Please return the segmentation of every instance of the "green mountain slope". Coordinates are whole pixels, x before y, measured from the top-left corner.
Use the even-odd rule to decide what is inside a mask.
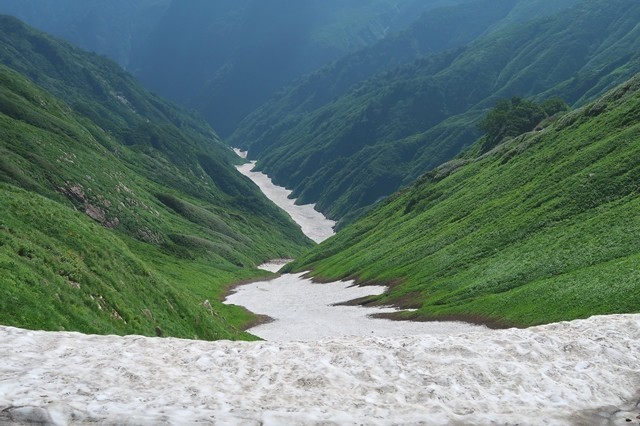
[[[28,75],[30,79],[2,65],[0,69],[0,324],[56,330],[62,328],[87,332],[157,334],[210,339],[247,337],[237,327],[250,319],[247,314],[221,304],[219,300],[229,283],[263,274],[251,268],[267,259],[297,255],[313,244],[287,216],[267,200],[249,180],[236,172],[230,160],[235,157],[204,122],[140,88],[136,81],[112,63],[28,28],[14,18],[0,17],[1,62]]]
[[[254,122],[251,136],[243,141],[232,139],[251,152],[253,146],[259,146],[258,167],[273,177],[276,182],[294,190],[301,203],[316,202],[319,209],[333,218],[348,222],[385,196],[457,154],[479,136],[474,123],[500,97],[518,96],[544,98],[558,96],[577,106],[627,79],[640,69],[640,4],[632,0],[596,1],[589,0],[558,14],[490,33],[462,48],[427,57],[368,79],[342,96],[307,112]]]
[[[298,260],[290,269],[301,270],[313,269],[312,275],[325,279],[356,278],[360,283],[381,282],[393,284],[387,294],[369,299],[370,303],[397,304],[418,309],[402,317],[425,319],[460,318],[497,324],[523,326],[586,317],[591,315],[640,311],[640,217],[638,213],[640,206],[640,75],[586,107],[567,114],[546,130],[526,134],[507,141],[480,157],[447,163],[424,176],[413,185],[394,195],[359,221],[349,226]]]

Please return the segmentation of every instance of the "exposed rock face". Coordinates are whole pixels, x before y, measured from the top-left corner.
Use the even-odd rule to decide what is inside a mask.
[[[151,230],[147,228],[142,228],[137,230],[136,237],[143,241],[147,242],[151,244],[159,244],[163,242],[163,236],[157,232]]]
[[[105,223],[106,219],[104,210],[99,207],[87,203],[86,205],[85,203],[85,212],[88,216],[97,221],[101,223]]]
[[[112,205],[111,201],[102,196],[98,196],[100,206],[99,204],[91,202],[89,198],[86,194],[82,185],[78,183],[74,184],[67,182],[67,186],[59,188],[61,192],[73,201],[82,204],[85,213],[94,220],[100,223],[104,226],[111,229],[116,228],[120,222],[118,218],[116,217],[109,218],[107,212]]]
[[[78,184],[73,184],[65,188],[61,188],[61,191],[66,195],[71,198],[81,202],[87,202],[87,198],[84,192],[82,185]]]

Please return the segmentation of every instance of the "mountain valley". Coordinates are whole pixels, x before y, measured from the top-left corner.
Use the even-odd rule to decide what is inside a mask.
[[[416,60],[369,77],[348,81],[341,77],[358,63],[357,53],[317,72],[252,113],[229,139],[230,143],[249,151],[249,157],[257,161],[258,169],[270,175],[276,183],[290,188],[301,203],[316,203],[319,210],[342,225],[351,222],[374,204],[433,168],[456,156],[481,135],[475,124],[498,99],[518,96],[538,99],[561,98],[576,108],[640,72],[638,57],[638,25],[640,10],[636,2],[623,0],[614,2],[594,1],[581,2],[556,14],[512,26],[500,25],[511,16],[495,15],[484,24],[499,27],[465,45],[439,53],[423,56]],[[430,33],[420,34],[414,29],[402,34],[388,51],[386,40],[366,51],[368,55],[379,58],[374,63],[400,62],[401,53],[422,38],[434,40]],[[460,7],[445,10],[462,23],[470,7]],[[504,14],[523,2],[506,2]],[[418,29],[427,27],[429,15],[424,15]],[[343,89],[330,89],[335,84],[342,84]],[[335,93],[331,98],[320,94]],[[495,12],[497,7],[484,8]]]
[[[637,424],[640,417],[640,72],[640,3],[633,0],[246,0],[20,1],[0,1],[0,17],[0,359],[0,424],[341,424],[604,425]]]
[[[46,36],[9,17],[0,17],[0,36],[3,46],[0,61],[14,70],[1,66],[1,144],[0,179],[2,187],[0,246],[2,274],[1,322],[7,325],[107,333],[167,334],[185,337],[215,338],[243,336],[237,325],[249,321],[248,315],[219,303],[226,284],[257,275],[249,268],[274,257],[294,257],[312,244],[288,216],[267,201],[255,186],[236,172],[233,165],[236,156],[203,121],[147,92],[113,63]],[[31,80],[13,71],[24,71]]]

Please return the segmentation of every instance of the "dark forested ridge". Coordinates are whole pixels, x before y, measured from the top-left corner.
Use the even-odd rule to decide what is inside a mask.
[[[229,140],[232,145],[251,146],[251,157],[257,157],[265,148],[266,138],[261,138],[266,126],[274,126],[282,118],[308,113],[339,98],[356,85],[379,73],[414,61],[419,58],[464,46],[484,34],[512,24],[555,13],[574,5],[577,0],[549,1],[540,2],[532,12],[521,0],[477,0],[459,5],[437,8],[424,14],[405,31],[389,36],[375,44],[347,55],[315,72],[304,77],[259,108],[244,120]]]
[[[584,1],[559,13],[516,25],[500,22],[493,24],[497,29],[464,46],[422,58],[372,77],[353,87],[341,96],[314,104],[314,84],[332,80],[322,75],[336,76],[339,72],[329,67],[288,90],[285,94],[252,115],[231,139],[233,143],[257,152],[258,166],[281,184],[293,189],[300,202],[316,202],[319,209],[332,217],[350,220],[377,201],[432,168],[453,157],[479,136],[474,123],[498,98],[515,96],[539,98],[558,97],[573,105],[579,105],[628,78],[639,70],[640,37],[637,23],[640,19],[640,4],[630,0]]]
[[[168,335],[192,338],[250,338],[238,327],[251,319],[245,312],[221,304],[220,298],[228,284],[260,274],[253,267],[271,258],[297,255],[312,244],[288,216],[268,201],[250,181],[235,171],[232,161],[236,157],[203,120],[145,90],[133,78],[114,63],[32,29],[12,17],[0,16],[0,227],[0,324],[31,328],[122,334]]]
[[[402,29],[424,10],[443,4],[458,3],[462,0],[302,0],[259,0],[221,1],[196,0],[192,1],[174,1],[155,31],[131,63],[131,70],[152,89],[197,109],[224,136],[230,134],[240,120],[283,86],[305,73],[310,72],[350,51],[373,43],[387,34]]]
[[[384,305],[393,304],[418,309],[397,316],[416,319],[463,319],[497,325],[524,326],[587,317],[593,315],[640,311],[640,243],[637,236],[640,231],[640,161],[640,75],[590,104],[562,116],[542,131],[530,132],[506,141],[479,157],[453,160],[424,175],[414,184],[390,197],[357,222],[345,228],[288,267],[294,270],[313,270],[311,276],[331,280],[354,278],[360,282],[393,283],[388,293],[370,298],[365,302]]]

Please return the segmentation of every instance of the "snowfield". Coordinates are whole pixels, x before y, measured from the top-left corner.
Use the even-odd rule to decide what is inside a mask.
[[[154,425],[159,424],[240,424],[244,425],[421,424],[428,425],[473,424],[565,425],[638,424],[640,389],[640,315],[615,315],[530,328],[459,334],[384,338],[378,337],[330,339],[311,342],[208,342],[163,338],[96,336],[62,332],[55,333],[0,327],[0,424],[36,423],[61,425],[79,423]]]
[[[421,322],[395,321],[373,318],[374,314],[394,312],[394,307],[334,306],[341,303],[366,296],[384,293],[388,287],[382,286],[355,286],[353,281],[322,283],[315,283],[310,279],[303,278],[304,273],[282,275],[272,280],[256,282],[237,287],[231,295],[227,296],[225,303],[240,305],[257,314],[269,316],[274,321],[259,325],[248,330],[252,334],[269,341],[305,341],[339,337],[367,336],[386,337],[428,334],[455,334],[474,331],[490,331],[486,327],[460,322],[443,321],[439,322]]]

